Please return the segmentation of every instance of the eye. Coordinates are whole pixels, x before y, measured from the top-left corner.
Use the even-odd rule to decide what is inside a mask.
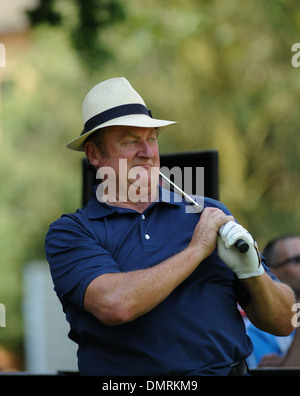
[[[129,146],[134,144],[137,142],[134,140],[126,140],[123,144],[127,146]]]
[[[157,141],[157,137],[156,136],[153,136],[149,137],[148,141],[151,143],[155,143]]]

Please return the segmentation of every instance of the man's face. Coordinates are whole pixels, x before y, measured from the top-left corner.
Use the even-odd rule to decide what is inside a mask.
[[[299,260],[300,256],[300,237],[292,237],[277,242],[276,250],[281,253],[277,257],[276,262],[273,263],[274,265],[282,263],[290,259],[286,264],[277,268],[271,268],[271,272],[272,272],[283,282],[289,285],[293,289],[299,299],[300,295],[300,264]]]
[[[106,127],[102,140],[97,166],[98,168],[109,167],[114,170],[116,177],[116,183],[117,191],[123,190],[130,191],[130,186],[134,183],[138,181],[139,185],[148,188],[148,192],[151,194],[154,184],[156,187],[158,180],[158,174],[160,165],[158,143],[157,139],[158,135],[158,131],[153,128],[145,128],[121,126]],[[120,168],[120,159],[123,160]]]

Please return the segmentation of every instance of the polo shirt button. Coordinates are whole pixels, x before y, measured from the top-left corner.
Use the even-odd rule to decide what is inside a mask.
[[[141,216],[144,221],[145,219],[145,215],[143,213],[142,216]]]
[[[145,237],[148,241],[150,238],[151,237],[147,234],[145,234]]]

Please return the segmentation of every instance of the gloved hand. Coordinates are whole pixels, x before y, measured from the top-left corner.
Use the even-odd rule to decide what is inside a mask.
[[[243,279],[262,275],[264,271],[257,245],[253,238],[246,229],[233,221],[230,221],[220,228],[217,243],[218,252],[219,256],[226,265],[234,271],[238,278]],[[249,250],[245,253],[241,253],[233,246],[239,238],[245,241],[249,244]]]

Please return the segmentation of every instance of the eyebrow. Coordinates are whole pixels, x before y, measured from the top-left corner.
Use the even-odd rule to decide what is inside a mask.
[[[140,133],[132,131],[128,131],[128,133],[126,133],[122,139],[130,137],[139,138],[141,136]],[[155,128],[152,129],[154,130],[148,131],[150,132],[146,135],[149,136],[154,135],[158,136],[159,134],[159,130]]]

